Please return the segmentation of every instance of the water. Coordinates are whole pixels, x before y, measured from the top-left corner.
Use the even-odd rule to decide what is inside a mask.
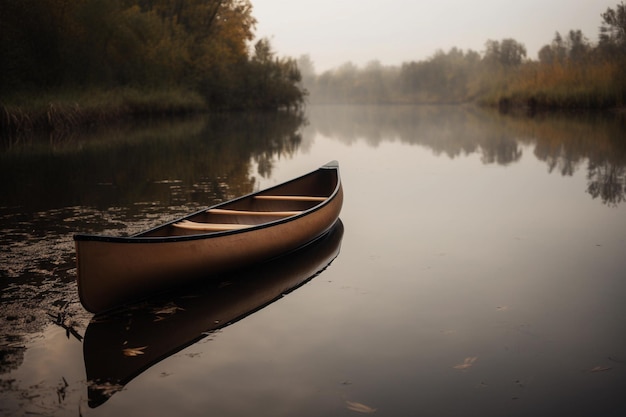
[[[231,415],[301,416],[374,414],[387,416],[516,415],[622,416],[626,410],[623,388],[626,384],[626,201],[626,150],[624,121],[608,115],[503,116],[464,107],[311,107],[304,125],[298,118],[257,114],[150,124],[133,128],[118,127],[61,140],[28,138],[6,142],[1,153],[0,244],[0,415],[106,416],[123,415]],[[153,302],[104,321],[96,320],[80,306],[76,292],[72,234],[78,232],[130,234],[208,205],[281,182],[314,169],[334,158],[340,162],[345,194],[341,230],[310,252]],[[118,372],[127,372],[119,384],[101,382]],[[90,379],[99,368],[99,383]],[[255,299],[261,289],[269,296]]]

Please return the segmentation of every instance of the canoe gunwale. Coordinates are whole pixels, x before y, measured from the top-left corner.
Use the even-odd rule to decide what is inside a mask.
[[[130,236],[116,236],[89,234],[77,234],[73,236],[74,241],[94,241],[116,243],[127,243],[131,244],[142,243],[169,243],[217,238],[225,236],[246,233],[252,233],[256,231],[286,223],[295,222],[304,218],[330,204],[341,193],[342,185],[337,161],[332,161],[316,170],[272,187],[261,190],[204,208],[192,213]],[[334,189],[325,200],[295,215],[258,224],[253,226],[234,230],[216,231],[189,235],[144,237],[139,236],[174,224],[225,205],[253,197],[261,193],[268,193],[277,188],[290,183],[296,182],[305,177],[312,175],[322,170],[335,170],[337,178],[337,183]],[[319,232],[318,237],[325,234],[330,228]]]

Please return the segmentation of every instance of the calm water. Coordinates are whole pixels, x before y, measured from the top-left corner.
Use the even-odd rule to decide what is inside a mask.
[[[165,416],[345,416],[363,414],[387,416],[524,416],[528,415],[621,416],[626,414],[626,219],[626,125],[623,119],[593,115],[514,117],[455,107],[312,107],[305,119],[267,115],[225,116],[106,130],[68,138],[22,138],[4,142],[0,154],[0,415],[107,416],[136,415]],[[131,234],[193,210],[304,174],[333,159],[339,160],[346,194],[341,223],[327,240],[292,257],[145,304],[114,317],[96,320],[80,306],[76,292],[72,233],[80,232]]]

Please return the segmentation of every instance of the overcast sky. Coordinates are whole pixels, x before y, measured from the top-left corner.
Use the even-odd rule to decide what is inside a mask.
[[[593,43],[597,42],[602,13],[609,7],[615,9],[621,0],[353,0],[251,0],[254,15],[258,21],[255,35],[269,38],[277,55],[297,58],[306,53],[310,56],[318,73],[350,61],[360,66],[376,59],[385,65],[396,65],[413,60],[417,61],[427,59],[439,49],[447,51],[453,46],[483,52],[485,41],[512,38],[526,46],[530,58],[537,59],[538,49],[552,41],[557,30],[564,36],[570,30],[580,30]]]

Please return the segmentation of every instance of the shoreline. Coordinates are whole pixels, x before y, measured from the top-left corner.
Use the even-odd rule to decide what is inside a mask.
[[[212,112],[201,96],[195,92],[182,90],[148,91],[132,89],[119,89],[106,91],[88,90],[77,93],[50,93],[37,97],[25,95],[13,100],[0,102],[0,132],[3,137],[19,136],[26,134],[41,134],[62,135],[79,129],[100,127],[112,123],[146,120],[159,117],[179,117]],[[543,103],[502,96],[497,101],[481,99],[464,102],[429,102],[428,105],[473,105],[478,107],[494,109],[504,114],[523,114],[532,115],[536,113],[571,111],[609,112],[621,116],[626,115],[626,106],[579,106],[547,105]],[[413,104],[418,105],[426,103],[392,102],[385,102],[386,105],[401,104]],[[331,102],[323,104],[340,104]]]

